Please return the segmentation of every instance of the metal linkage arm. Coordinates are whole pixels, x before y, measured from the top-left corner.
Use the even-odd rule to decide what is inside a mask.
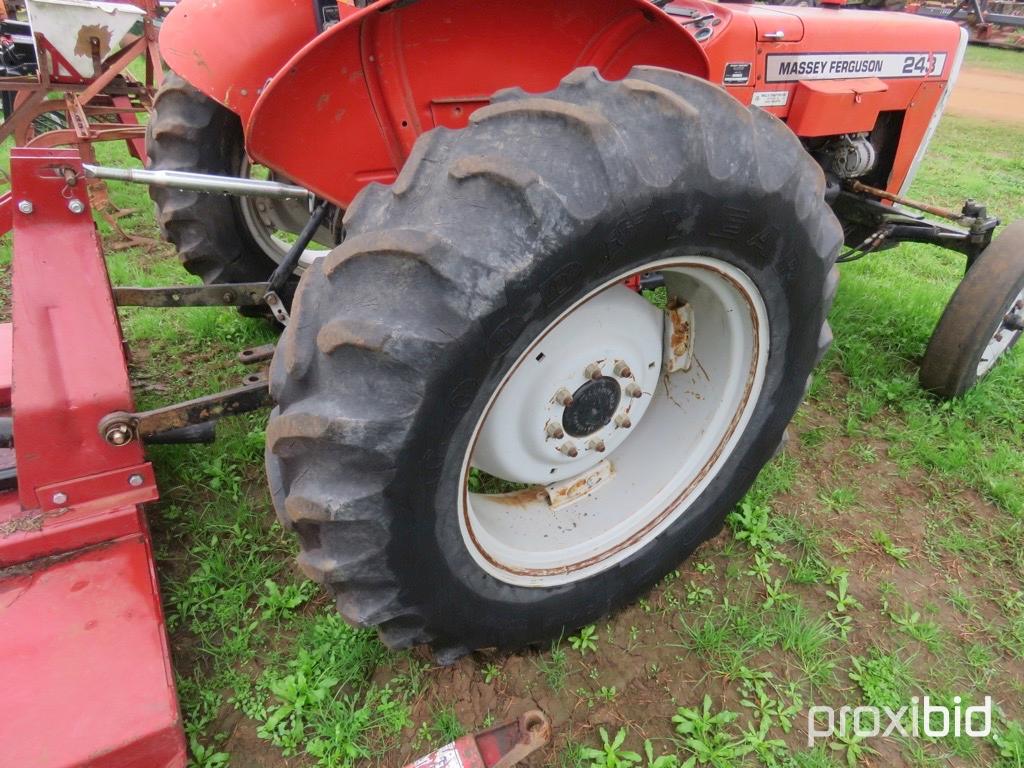
[[[272,181],[174,171],[155,171],[127,168],[120,168],[83,164],[86,177],[92,178],[141,183],[149,186],[164,187],[193,191],[248,196],[282,198],[312,199],[312,194],[303,187]]]
[[[125,446],[137,440],[145,440],[181,430],[191,426],[213,422],[225,416],[236,415],[268,407],[273,404],[269,391],[269,385],[264,378],[255,383],[165,407],[138,413],[118,412],[110,413],[99,421],[99,432],[107,443],[114,446]]]

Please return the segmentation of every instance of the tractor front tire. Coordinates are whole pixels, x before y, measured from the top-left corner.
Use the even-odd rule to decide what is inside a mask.
[[[277,264],[258,243],[247,225],[238,201],[229,196],[150,186],[150,194],[155,204],[158,224],[164,237],[176,247],[184,267],[207,284],[266,281]],[[200,92],[176,74],[168,73],[156,98],[147,131],[147,150],[152,170],[180,171],[236,177],[243,165],[244,143],[241,121],[238,116]]]
[[[641,66],[620,82],[605,82],[594,69],[576,70],[549,94],[502,91],[461,130],[435,129],[420,138],[395,184],[366,187],[346,214],[346,242],[304,273],[270,376],[277,407],[268,425],[267,470],[279,519],[300,538],[300,568],[331,591],[342,614],[357,626],[374,627],[392,649],[429,642],[442,662],[481,647],[515,648],[552,640],[633,600],[717,532],[776,449],[832,336],[825,320],[834,294],[841,227],[824,200],[824,175],[783,123],[695,77]],[[646,300],[623,281],[652,271],[664,275],[668,305]],[[670,374],[668,337],[692,358]],[[490,476],[503,479],[505,493],[486,494]]]
[[[999,363],[1019,341],[1024,332],[1024,221],[1017,221],[1006,227],[976,259],[952,296],[930,340],[920,367],[919,377],[922,387],[943,399],[955,399],[967,393]]]

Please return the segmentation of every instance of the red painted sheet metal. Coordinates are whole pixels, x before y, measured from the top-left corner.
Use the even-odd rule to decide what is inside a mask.
[[[182,768],[186,759],[150,549],[145,533],[137,534],[71,554],[57,562],[41,561],[0,573],[0,742],[0,765],[29,768]],[[136,532],[140,529],[139,513],[133,506],[126,511],[134,515]]]
[[[36,491],[74,478],[86,478],[121,468],[139,467],[144,464],[141,446],[110,447],[98,433],[97,424],[110,411],[132,410],[132,399],[118,321],[84,183],[68,186],[62,173],[65,168],[81,174],[81,161],[76,151],[15,148],[11,155],[12,188],[17,191],[13,241],[13,322],[14,326],[13,379],[14,437],[18,463],[19,493],[24,510],[35,510],[45,506]],[[123,492],[123,477],[105,487],[92,487],[90,494],[70,501],[72,505]],[[73,199],[86,207],[78,214],[69,207]],[[17,209],[22,201],[31,205],[30,214]]]
[[[0,235],[6,234],[12,228],[12,193],[8,191],[0,195]]]
[[[11,402],[12,368],[12,324],[3,322],[0,326],[0,408],[6,408],[10,406]]]
[[[422,0],[408,4],[385,0],[357,13],[321,35],[296,55],[266,87],[247,124],[247,148],[254,159],[284,172],[288,177],[345,206],[368,181],[392,181],[419,135],[436,126],[439,114],[451,115],[449,126],[460,125],[497,90],[516,85],[532,92],[551,89],[575,67],[594,66],[610,79],[623,78],[635,64],[662,66],[706,77],[708,64],[700,45],[677,22],[644,0]]]
[[[262,88],[294,54],[317,34],[313,1],[309,0],[184,0],[165,18],[160,31],[160,52],[169,67],[205,93],[244,117],[248,116]]]

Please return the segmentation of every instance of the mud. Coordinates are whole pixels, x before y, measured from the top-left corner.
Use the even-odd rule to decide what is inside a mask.
[[[950,98],[948,109],[949,114],[977,119],[1024,124],[1024,54],[1022,54],[1022,72],[1015,72],[968,66],[964,68]]]

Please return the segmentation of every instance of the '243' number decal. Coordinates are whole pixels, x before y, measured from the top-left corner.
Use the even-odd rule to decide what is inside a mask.
[[[929,55],[921,56],[909,56],[905,57],[902,70],[902,74],[928,76],[934,74],[937,62],[936,57]]]

